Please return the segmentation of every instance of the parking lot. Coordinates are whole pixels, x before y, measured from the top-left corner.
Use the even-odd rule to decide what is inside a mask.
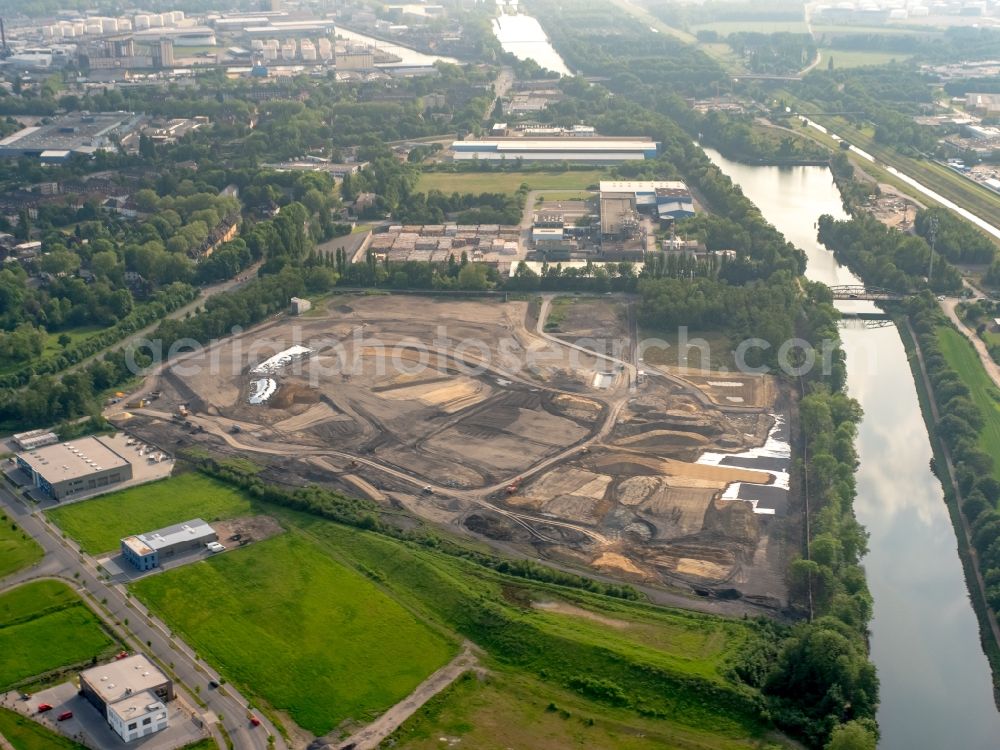
[[[166,729],[155,734],[126,743],[112,730],[106,720],[94,706],[78,694],[76,683],[66,682],[35,693],[25,702],[16,691],[5,693],[0,700],[0,704],[32,718],[45,726],[87,746],[104,750],[116,748],[141,748],[145,750],[175,750],[207,736],[207,732],[194,721],[191,711],[186,710],[178,699],[167,704],[168,716],[168,725]],[[38,714],[37,709],[40,704],[52,705],[52,709]],[[73,717],[61,722],[57,718],[66,712],[72,712]]]

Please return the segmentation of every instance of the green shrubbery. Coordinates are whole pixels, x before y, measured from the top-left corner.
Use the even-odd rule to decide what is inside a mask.
[[[949,324],[933,298],[925,295],[910,301],[908,308],[923,356],[934,398],[941,418],[937,426],[937,434],[948,451],[955,467],[955,476],[962,499],[961,509],[972,530],[972,544],[978,554],[978,565],[987,587],[986,591],[987,605],[996,613],[1000,613],[1000,512],[997,508],[1000,501],[1000,483],[990,475],[994,459],[979,446],[978,441],[984,422],[983,414],[972,400],[969,389],[964,385],[960,374],[951,366],[941,350],[938,328]],[[939,475],[943,467],[936,467]]]

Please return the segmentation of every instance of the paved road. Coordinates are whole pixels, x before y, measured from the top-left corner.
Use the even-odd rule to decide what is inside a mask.
[[[154,332],[163,319],[180,319],[204,305],[208,299],[218,294],[228,292],[239,288],[255,278],[258,270],[263,261],[259,261],[243,271],[234,278],[205,287],[200,290],[197,298],[191,302],[169,313],[163,318],[157,320],[120,341],[116,342],[58,373],[56,377],[60,379],[66,374],[84,367],[94,360],[104,356],[107,352],[128,346],[141,341]]]
[[[0,590],[37,578],[63,578],[71,585],[93,593],[97,601],[106,600],[107,613],[98,607],[94,610],[132,649],[148,652],[165,664],[172,666],[178,681],[178,687],[186,688],[188,704],[193,705],[197,702],[189,697],[196,692],[207,705],[202,711],[203,719],[217,740],[222,740],[217,728],[213,724],[216,716],[239,750],[268,749],[268,732],[275,735],[274,747],[284,750],[288,747],[264,716],[259,716],[263,725],[256,728],[250,726],[248,719],[248,701],[228,684],[224,686],[225,693],[211,689],[208,682],[219,677],[212,669],[196,658],[192,649],[179,638],[171,634],[165,624],[151,615],[142,604],[127,597],[124,586],[107,583],[100,576],[96,561],[88,555],[83,554],[75,544],[62,538],[56,528],[48,523],[44,516],[29,509],[5,486],[0,486],[0,505],[43,549],[44,557],[38,564],[0,580]],[[93,608],[93,602],[84,596],[84,601]]]

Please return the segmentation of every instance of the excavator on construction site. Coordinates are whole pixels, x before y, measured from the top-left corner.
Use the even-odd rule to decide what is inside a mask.
[[[507,495],[512,495],[518,492],[522,479],[521,477],[516,477],[510,484],[506,486],[505,491]]]

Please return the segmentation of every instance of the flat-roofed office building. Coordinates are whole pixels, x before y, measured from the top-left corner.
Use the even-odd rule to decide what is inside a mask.
[[[103,437],[85,437],[61,443],[42,446],[16,455],[16,462],[29,476],[34,486],[55,499],[62,500],[76,495],[93,493],[100,488],[128,481],[134,476],[131,462],[116,449],[110,439]]]

